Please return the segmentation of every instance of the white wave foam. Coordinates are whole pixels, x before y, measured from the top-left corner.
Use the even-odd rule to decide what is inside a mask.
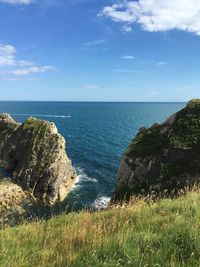
[[[55,118],[71,118],[71,116],[69,115],[56,115],[42,114],[19,114],[15,113],[10,115],[17,116],[25,116],[40,117]]]
[[[97,183],[98,182],[97,179],[89,177],[84,171],[84,170],[78,167],[79,168],[74,168],[76,169],[77,177],[76,183],[74,184],[73,189],[76,188],[81,187],[82,185],[82,183],[87,182]]]
[[[97,198],[92,205],[95,209],[99,209],[98,210],[107,208],[108,204],[111,199],[110,197],[105,196],[101,196]]]
[[[77,169],[76,167],[76,170],[78,177],[79,182],[83,182],[85,181],[89,182],[93,182],[97,183],[98,182],[97,179],[89,177],[84,171],[84,170],[78,167]]]

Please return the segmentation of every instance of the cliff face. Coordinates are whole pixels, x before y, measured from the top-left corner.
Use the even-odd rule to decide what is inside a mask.
[[[200,182],[200,99],[195,99],[190,101],[184,109],[174,114],[162,124],[155,124],[149,128],[141,128],[140,131],[133,140],[124,154],[122,158],[120,167],[117,174],[117,184],[112,201],[115,202],[127,199],[132,195],[138,195],[150,193],[149,192],[170,194],[174,193],[178,190],[183,188]]]
[[[2,114],[0,117],[0,163],[8,170],[12,172],[12,180],[24,189],[32,192],[33,195],[40,200],[47,203],[52,204],[58,201],[62,201],[66,196],[70,188],[75,182],[76,175],[70,161],[65,152],[65,140],[58,132],[56,126],[52,123],[32,118],[27,119],[23,124],[18,124],[7,114]]]

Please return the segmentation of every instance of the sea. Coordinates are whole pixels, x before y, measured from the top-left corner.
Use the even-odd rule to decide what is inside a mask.
[[[6,101],[0,103],[0,113],[7,112],[18,122],[22,122],[27,118],[31,116],[39,119],[51,121],[55,123],[59,131],[66,138],[66,149],[69,156],[78,175],[77,183],[73,187],[69,195],[63,203],[63,207],[73,207],[76,211],[88,207],[99,209],[105,208],[109,201],[116,184],[116,174],[119,167],[121,157],[128,145],[137,133],[140,127],[147,127],[156,122],[162,122],[171,114],[183,108],[186,103],[140,103],[82,102],[12,102]],[[7,174],[4,170],[0,169],[0,176],[4,178]]]

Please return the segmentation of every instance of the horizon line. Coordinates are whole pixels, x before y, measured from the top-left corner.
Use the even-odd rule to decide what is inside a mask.
[[[179,101],[96,101],[94,100],[90,101],[70,100],[0,100],[0,102],[43,102],[62,103],[186,103],[191,100]]]

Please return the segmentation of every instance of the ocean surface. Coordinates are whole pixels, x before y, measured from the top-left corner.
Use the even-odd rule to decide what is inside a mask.
[[[120,163],[120,159],[127,146],[138,131],[141,126],[149,126],[156,122],[162,122],[171,114],[179,110],[186,105],[183,103],[129,103],[69,102],[0,102],[0,113],[7,112],[18,122],[23,122],[27,117],[32,116],[37,118],[51,121],[55,123],[60,133],[64,136],[67,141],[67,152],[78,174],[78,182],[73,188],[65,202],[61,205],[66,206],[72,206],[76,209],[81,209],[84,207],[91,207],[100,208],[105,206],[109,200],[115,187],[115,181],[116,173]],[[2,177],[7,174],[0,168],[0,176]]]

